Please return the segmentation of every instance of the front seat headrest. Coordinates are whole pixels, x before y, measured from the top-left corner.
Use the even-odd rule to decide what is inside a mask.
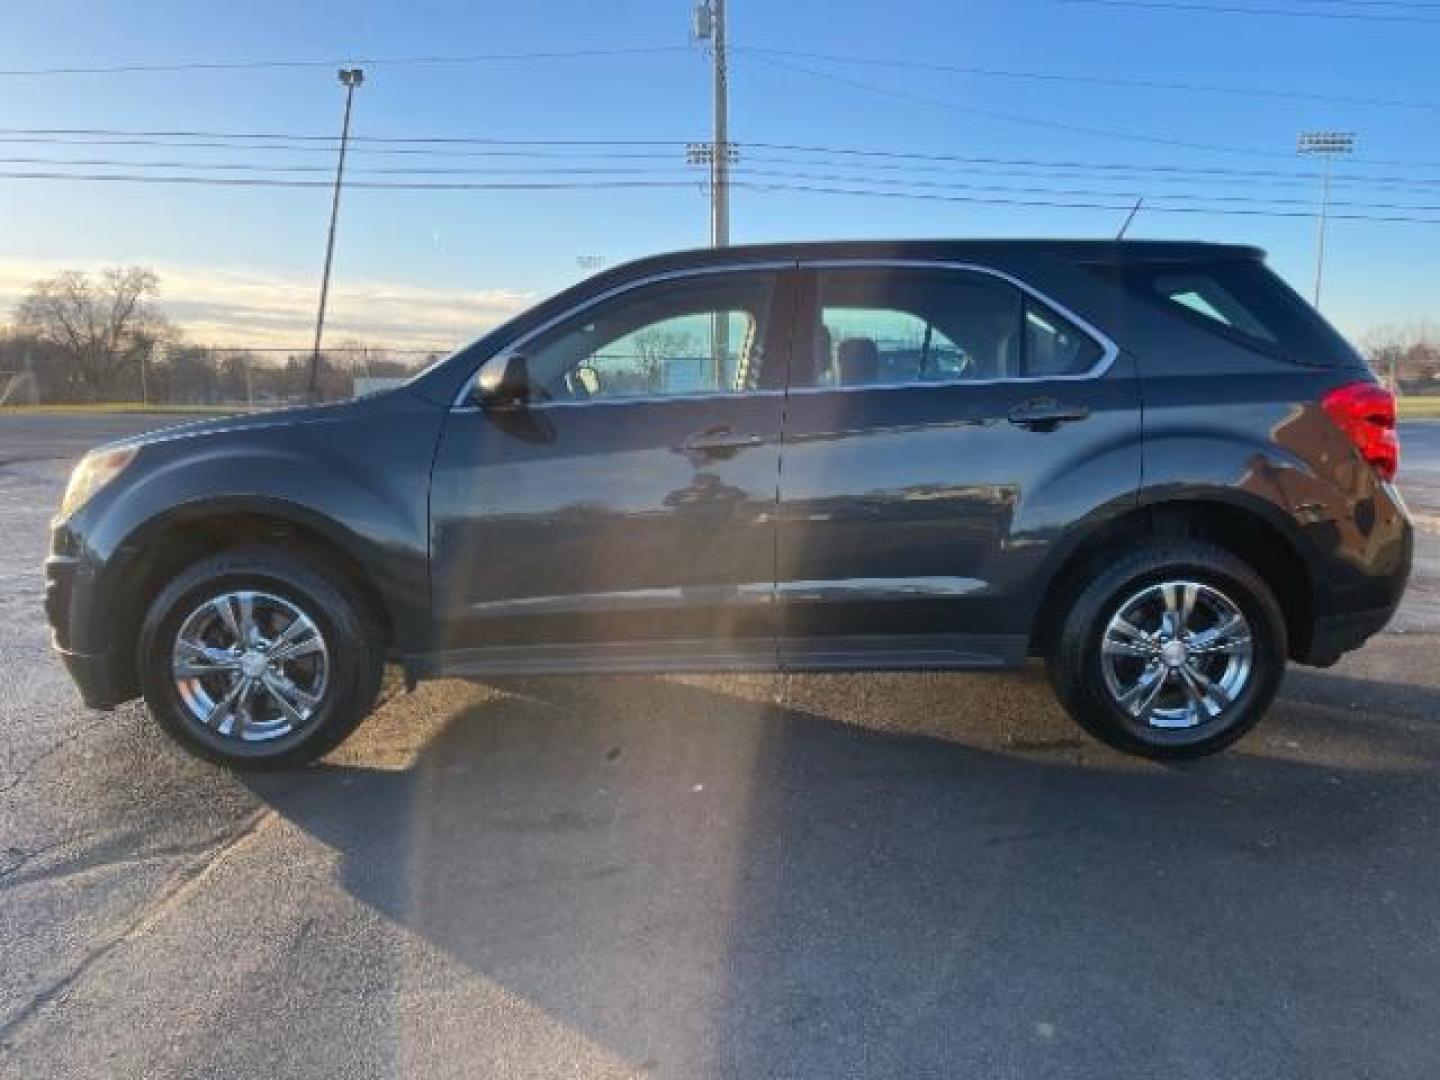
[[[864,385],[879,381],[880,358],[877,343],[871,338],[849,338],[840,342],[836,353],[840,385]]]

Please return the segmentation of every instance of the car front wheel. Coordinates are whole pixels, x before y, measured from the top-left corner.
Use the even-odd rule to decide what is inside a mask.
[[[240,768],[282,768],[306,763],[334,747],[358,725],[373,705],[383,670],[383,657],[354,599],[310,564],[285,553],[258,549],[221,554],[194,565],[159,593],[151,605],[140,634],[138,661],[145,700],[159,724],[187,750],[212,761]]]
[[[1197,541],[1147,544],[1100,571],[1074,598],[1047,661],[1051,682],[1065,708],[1088,731],[1118,749],[1155,758],[1195,757],[1224,749],[1261,719],[1277,691],[1287,654],[1284,618],[1269,588],[1254,570],[1227,551]]]

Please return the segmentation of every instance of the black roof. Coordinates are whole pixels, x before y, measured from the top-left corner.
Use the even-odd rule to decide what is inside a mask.
[[[1035,239],[892,239],[782,242],[684,250],[653,255],[608,269],[600,277],[628,277],[640,271],[661,272],[667,269],[731,263],[788,260],[905,258],[974,261],[1032,256],[1044,256],[1077,263],[1189,262],[1228,259],[1264,259],[1264,250],[1254,246],[1193,241]]]

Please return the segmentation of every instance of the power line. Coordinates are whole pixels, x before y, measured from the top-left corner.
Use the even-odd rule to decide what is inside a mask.
[[[600,140],[592,139],[516,140],[459,136],[404,137],[419,145],[390,146],[391,136],[367,136],[375,144],[356,149],[356,154],[398,156],[672,161],[689,140]],[[1311,171],[1204,165],[1142,164],[1126,162],[991,156],[785,142],[756,141],[733,144],[748,153],[755,150],[859,158],[937,168],[948,164],[997,165],[1164,174],[1169,173],[1224,177],[1313,179]],[[0,129],[0,144],[90,147],[157,147],[175,149],[217,149],[267,152],[332,153],[336,145],[332,137],[297,134],[253,135],[249,133],[145,133],[108,129],[8,129]],[[1425,183],[1415,178],[1351,172],[1344,175],[1345,180],[1395,184]],[[1440,162],[1370,160],[1367,164],[1419,169],[1440,169]],[[264,138],[307,140],[301,143],[247,141]],[[87,131],[104,131],[107,137],[86,137]],[[636,146],[672,149],[614,149],[610,148]]]
[[[136,160],[109,158],[64,159],[18,156],[0,156],[0,164],[13,165],[17,164],[92,167],[116,167],[158,169],[191,169],[224,171],[332,174],[333,167],[322,165],[257,163]],[[353,174],[379,175],[617,175],[671,172],[683,172],[683,166],[677,164],[668,170],[646,167],[531,166],[523,167],[387,167],[350,170]]]
[[[857,65],[944,72],[1014,80],[1082,84],[1130,89],[1153,89],[1249,97],[1266,97],[1288,100],[1307,100],[1372,107],[1426,110],[1440,110],[1440,102],[1406,100],[1358,95],[1336,94],[1254,87],[1244,87],[1147,79],[1122,78],[1100,75],[997,69],[900,58],[888,58],[779,49],[756,46],[733,46],[732,51],[745,53]]]
[[[966,182],[932,182],[907,180],[903,181],[878,181],[885,187],[1013,193],[1102,198],[1119,197],[1129,193],[1085,189],[1015,186],[1007,184],[989,185]],[[1174,192],[1153,197],[1160,200],[1184,200],[1199,202],[1313,207],[1314,199],[1277,196],[1240,195],[1203,195],[1196,193]],[[740,171],[749,176],[853,185],[878,183],[870,178],[841,175],[759,170],[741,166]],[[1330,205],[1360,209],[1431,213],[1440,213],[1440,205],[1415,205],[1346,201],[1332,201]]]
[[[351,141],[368,144],[360,152],[380,154],[559,156],[616,156],[621,153],[656,154],[668,148],[678,154],[695,139],[607,139],[585,138],[527,139],[454,135],[398,136],[353,136]],[[339,147],[335,136],[302,133],[190,131],[147,131],[107,128],[0,128],[0,142],[66,145],[148,145],[196,148],[277,150],[292,149],[301,152],[328,152]],[[861,156],[900,160],[969,162],[1002,160],[948,153],[831,146],[788,142],[751,141],[732,144],[744,148]],[[1107,162],[1107,167],[1220,172],[1229,171],[1237,175],[1272,175],[1263,170],[1224,170],[1218,166],[1143,166]],[[1440,169],[1440,161],[1362,159],[1367,165]],[[1292,160],[1292,154],[1179,142],[1179,146],[1261,155]],[[1007,159],[1013,164],[1045,164],[1034,159]],[[817,72],[817,77],[837,79],[842,77]],[[1085,134],[1090,129],[1059,125]],[[1152,141],[1150,136],[1135,136],[1143,141]],[[1068,165],[1086,165],[1082,162],[1064,162]],[[1292,172],[1273,175],[1309,175]]]
[[[753,58],[770,65],[879,95],[944,109],[963,112],[988,118],[1080,134],[1195,150],[1281,159],[1289,159],[1292,155],[1283,152],[1219,144],[1197,142],[1141,133],[1071,124],[1038,117],[998,112],[945,99],[941,99],[880,86],[774,59],[767,56],[752,54]],[[1440,163],[1370,159],[1369,164],[1403,167],[1440,168]]]
[[[684,44],[639,46],[523,52],[395,57],[376,57],[350,56],[322,59],[266,59],[242,61],[181,61],[165,63],[128,63],[114,65],[0,69],[0,77],[28,77],[73,75],[243,71],[265,69],[295,69],[352,65],[396,66],[461,65],[523,61],[544,61],[653,55],[690,51]]]
[[[1126,193],[1149,184],[1209,183],[1309,187],[1315,180],[1313,174],[1258,170],[1219,170],[1220,176],[1180,169],[1149,172],[1164,167],[1026,162],[1022,159],[978,160],[984,176],[1056,179],[1079,179],[1125,186]],[[686,175],[683,165],[641,166],[546,165],[466,166],[366,167],[353,170],[355,175],[394,176],[624,176]],[[189,160],[141,160],[118,158],[64,158],[29,156],[0,156],[0,165],[41,165],[75,168],[177,169],[224,173],[231,172],[278,174],[328,174],[332,169],[326,165],[261,162],[209,162]],[[893,175],[910,172],[953,173],[952,165],[834,160],[788,156],[772,156],[761,153],[746,155],[746,165],[838,166]],[[1440,188],[1440,178],[1426,181],[1399,177],[1366,176],[1335,178],[1333,183],[1403,190],[1432,191]],[[1013,160],[1036,167],[1012,168],[995,166]],[[977,159],[972,159],[966,171],[974,173]]]
[[[1279,174],[1257,177],[1246,176],[1243,169],[1217,176],[1180,170],[1151,173],[1143,166],[1115,166],[1087,165],[1070,168],[1048,164],[1031,167],[1014,168],[982,162],[968,165],[964,172],[988,176],[1039,177],[1054,179],[1084,179],[1127,185],[1128,190],[1144,185],[1207,182],[1212,184],[1293,187],[1309,187],[1314,185],[1317,176],[1307,173]],[[952,166],[864,161],[854,162],[749,154],[744,159],[748,163],[803,165],[842,165],[887,173],[950,173],[956,171]],[[1396,177],[1347,176],[1333,178],[1331,183],[1392,189],[1428,191],[1440,188],[1440,179],[1420,179]]]
[[[85,173],[42,171],[0,171],[0,179],[72,180],[150,184],[172,184],[204,186],[304,188],[332,188],[330,181],[274,178],[244,178],[118,173]],[[699,189],[699,181],[691,179],[682,181],[630,181],[532,182],[419,182],[351,181],[346,184],[347,188],[406,190],[479,190],[512,191],[690,188]]]
[[[1382,12],[1334,10],[1309,10],[1275,7],[1262,7],[1212,3],[1181,2],[1181,0],[1056,0],[1060,3],[1139,9],[1151,9],[1210,14],[1308,18],[1339,20],[1440,25],[1440,18],[1400,12]]]
[[[1308,0],[1311,3],[1329,6],[1354,7],[1402,8],[1425,10],[1440,10],[1440,4],[1432,0]],[[1304,4],[1307,0],[1292,0],[1292,2]]]
[[[751,52],[751,57],[765,64],[863,91],[872,94],[1005,122],[1032,126],[1078,134],[1196,150],[1274,158],[1291,156],[1279,152],[1220,144],[1204,143],[1163,136],[1066,123],[1041,117],[1009,113],[882,86],[776,59],[770,56]]]
[[[949,173],[960,163],[968,173],[983,168],[986,175],[1084,179],[1126,184],[1128,189],[1147,184],[1200,182],[1297,187],[1313,184],[1316,176],[1308,171],[1260,170],[952,155],[943,155],[945,161],[896,161],[850,156],[887,152],[814,147],[814,157],[747,153],[746,163],[810,166],[840,165],[885,173]],[[281,162],[244,162],[167,159],[160,160],[109,157],[61,158],[46,156],[0,156],[0,164],[198,170],[203,172],[328,173],[330,166]],[[368,175],[660,175],[681,169],[679,165],[596,166],[584,158],[570,158],[583,164],[552,165],[554,158],[545,157],[543,165],[467,166],[365,167],[356,171]],[[1335,177],[1336,184],[1422,190],[1440,188],[1440,180],[1366,173]],[[673,155],[636,155],[648,161],[674,163]]]
[[[885,150],[881,149],[829,147],[794,143],[748,142],[739,145],[744,149],[755,148],[780,151],[807,152],[837,156],[910,162],[955,163],[970,166],[975,164],[1031,166],[1045,168],[1085,169],[1167,174],[1186,174],[1248,178],[1282,177],[1314,180],[1315,173],[1301,170],[1243,169],[1221,166],[1186,166],[1163,164],[1142,164],[1001,157]],[[1380,177],[1370,174],[1350,174],[1349,179],[1379,182],[1410,182],[1410,178]],[[1423,167],[1440,167],[1440,163],[1429,165],[1425,163],[1403,163],[1408,166]]]
[[[864,179],[818,177],[812,182],[790,183],[792,179],[806,180],[804,174],[775,173],[776,182],[745,181],[737,186],[759,191],[784,191],[1004,205],[1124,211],[1129,205],[1095,200],[1125,198],[1121,192],[1076,192],[1060,189],[967,186],[979,192],[1019,191],[1033,194],[1053,193],[1057,199],[1014,198],[988,194],[958,195],[940,191],[907,189],[914,186],[857,187]],[[538,182],[413,182],[355,181],[352,187],[375,190],[437,191],[525,191],[698,189],[696,181],[618,181]],[[326,181],[261,178],[229,178],[194,176],[2,171],[0,179],[27,179],[230,187],[293,188],[329,188]],[[1300,200],[1266,200],[1266,207],[1197,205],[1146,204],[1154,212],[1294,218],[1312,218],[1313,211],[1267,208]],[[1342,212],[1330,215],[1336,220],[1440,224],[1440,217],[1417,217],[1413,212],[1440,211],[1440,207],[1347,203],[1352,210],[1381,211],[1385,213]],[[1206,197],[1212,203],[1224,200]],[[952,188],[968,188],[958,183]]]
[[[1100,210],[1122,213],[1132,209],[1129,204],[1088,201],[1019,199],[1002,197],[970,196],[877,190],[835,186],[784,184],[758,184],[738,181],[734,186],[756,191],[780,191],[969,204]],[[1221,216],[1229,215],[1283,218],[1313,218],[1313,211],[1273,211],[1235,207],[1225,208],[1166,206],[1151,207],[1147,201],[1146,211]],[[1403,223],[1440,225],[1440,217],[1429,218],[1398,215],[1376,215],[1344,213],[1331,215],[1332,219],[1376,223]]]
[[[330,148],[338,146],[339,139],[333,135],[298,133],[221,132],[198,130],[137,130],[106,128],[0,128],[0,136],[75,136],[124,137],[166,139],[203,139],[285,141],[323,145]],[[609,147],[620,146],[683,147],[687,141],[682,139],[602,139],[588,138],[550,139],[525,139],[473,136],[397,136],[355,135],[350,141],[383,144],[443,144],[542,147]]]
[[[0,135],[0,144],[33,145],[50,145],[66,147],[153,147],[177,149],[213,149],[334,154],[335,145],[227,141],[221,140],[191,140],[136,138],[78,138],[42,135],[38,136]],[[483,149],[426,147],[369,147],[353,148],[352,153],[371,155],[395,155],[461,157],[512,157],[570,159],[578,158],[675,160],[675,152],[635,150],[531,149],[492,147]]]

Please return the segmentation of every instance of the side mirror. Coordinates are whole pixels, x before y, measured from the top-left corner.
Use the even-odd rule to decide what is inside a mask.
[[[476,378],[472,393],[477,404],[487,409],[512,409],[523,408],[533,397],[534,387],[529,375],[527,358],[521,353],[512,353],[502,358],[498,357],[484,365]]]

